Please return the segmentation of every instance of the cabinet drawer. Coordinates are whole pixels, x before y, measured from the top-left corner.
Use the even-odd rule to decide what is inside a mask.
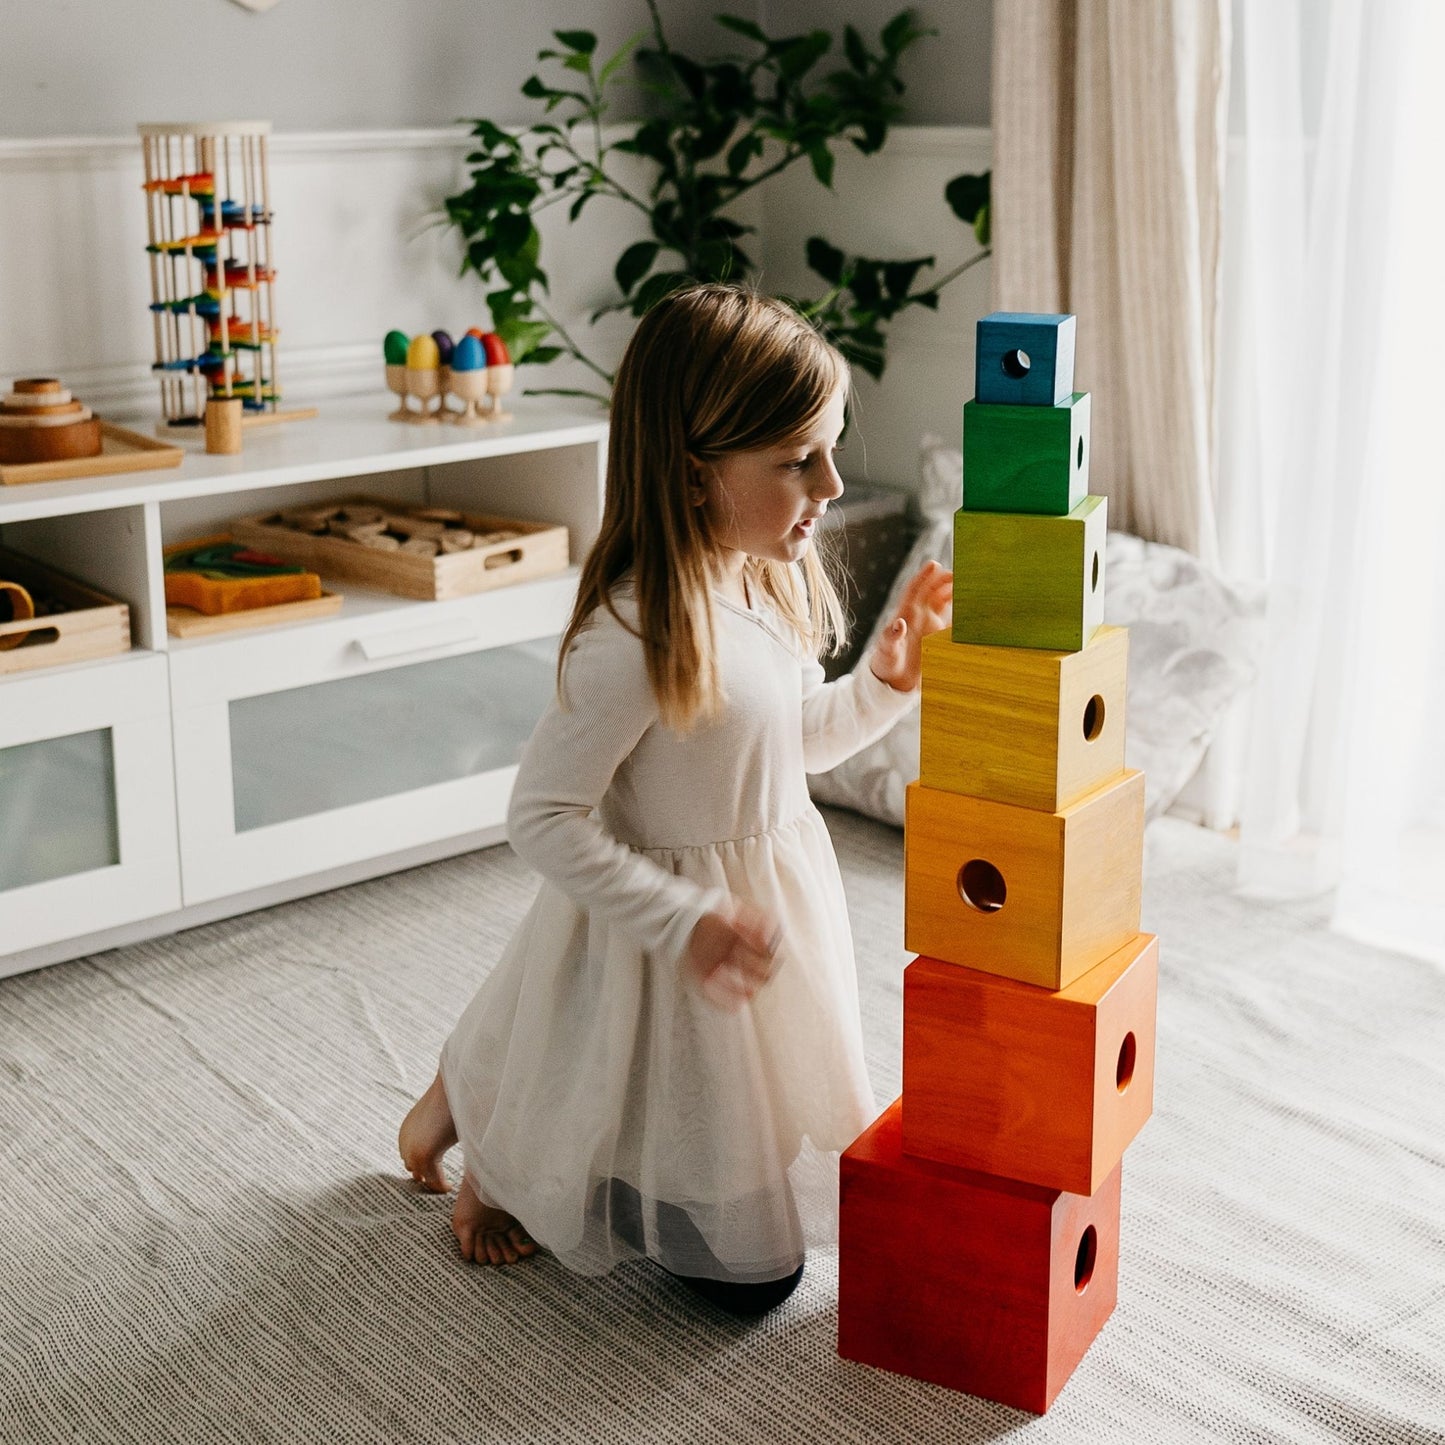
[[[314,681],[177,709],[175,738],[184,899],[191,904],[499,825],[504,821],[518,753],[554,691],[556,636],[464,650],[447,643],[419,660],[408,646],[389,658],[383,648]]]
[[[12,953],[164,913],[179,906],[180,895],[166,659],[154,654],[132,653],[110,661],[0,679],[0,954]]]
[[[576,594],[576,572],[444,602],[415,602],[345,587],[342,613],[332,618],[174,643],[170,655],[172,697],[177,711],[384,670],[410,660],[433,659],[559,635],[565,626]]]

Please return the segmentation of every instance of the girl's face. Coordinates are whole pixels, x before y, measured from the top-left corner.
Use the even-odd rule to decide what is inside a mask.
[[[845,490],[834,461],[845,418],[845,396],[841,388],[806,434],[790,443],[733,453],[703,467],[704,499],[713,533],[723,551],[724,571],[739,571],[748,556],[780,562],[796,562],[804,556],[828,504]]]

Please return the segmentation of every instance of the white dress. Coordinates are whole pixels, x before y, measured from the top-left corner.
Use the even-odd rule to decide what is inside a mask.
[[[791,1273],[803,1258],[803,1236],[789,1173],[805,1150],[845,1148],[877,1114],[864,1064],[852,943],[841,879],[827,829],[808,795],[804,772],[825,770],[880,735],[917,699],[880,683],[866,667],[829,685],[770,611],[754,611],[715,597],[716,647],[726,702],[721,719],[682,736],[659,721],[639,640],[601,608],[573,643],[564,674],[566,710],[554,698],[524,751],[509,815],[511,845],[545,879],[530,911],[442,1049],[441,1073],[470,1179],[482,1198],[516,1214],[535,1239],[575,1271],[602,1273],[622,1258],[644,1255],[680,1274],[757,1283]],[[749,1005],[729,1014],[708,1003],[679,968],[693,926],[728,894],[752,900],[784,923],[776,974]],[[635,608],[620,598],[619,612],[635,624]]]

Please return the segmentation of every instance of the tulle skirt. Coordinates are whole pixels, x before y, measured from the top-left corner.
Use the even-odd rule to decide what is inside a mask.
[[[648,852],[665,869],[766,907],[784,922],[777,974],[750,1004],[732,1015],[714,1008],[679,971],[654,959],[625,929],[589,915],[547,883],[442,1050],[442,1075],[470,1181],[483,1199],[515,1214],[537,1241],[576,1271],[601,1274],[626,1257],[647,1256],[677,1274],[754,1283],[779,1278],[797,1268],[807,1243],[827,1233],[837,1183],[832,1155],[852,1142],[877,1113],[864,1064],[851,936],[841,880],[825,824],[811,805],[801,817],[763,834],[703,847]]]

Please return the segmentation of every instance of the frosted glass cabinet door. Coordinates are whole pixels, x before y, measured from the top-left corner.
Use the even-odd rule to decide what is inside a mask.
[[[5,956],[168,912],[181,903],[165,658],[138,652],[112,660],[0,679],[0,973],[10,972]]]
[[[553,691],[557,638],[553,637],[396,665],[186,709],[175,717],[184,901],[189,905],[503,824],[518,755]]]
[[[513,764],[552,691],[556,638],[397,667],[383,671],[232,701],[229,710],[235,829],[237,833],[484,774]]]
[[[9,890],[120,863],[112,736],[108,728],[0,749],[0,898]]]

